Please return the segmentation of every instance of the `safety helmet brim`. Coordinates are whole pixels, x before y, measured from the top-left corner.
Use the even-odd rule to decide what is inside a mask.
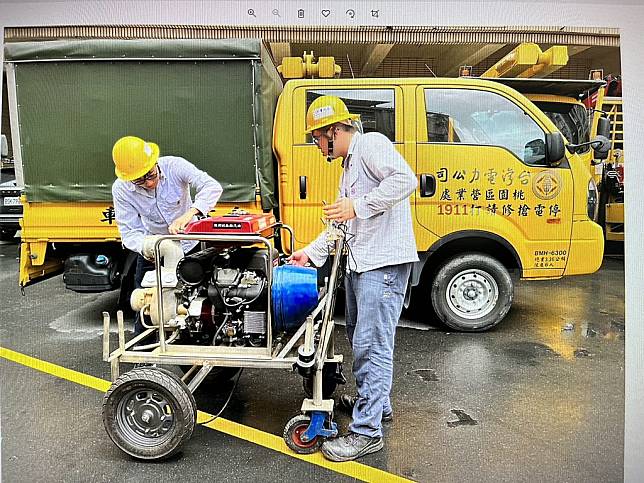
[[[348,125],[352,125],[352,121],[360,121],[360,116],[356,114],[349,114],[349,118],[345,115],[336,117],[330,117],[323,120],[325,121],[318,124],[315,124],[308,128],[304,132],[305,134],[309,134],[316,130],[323,129],[334,124],[340,123]]]

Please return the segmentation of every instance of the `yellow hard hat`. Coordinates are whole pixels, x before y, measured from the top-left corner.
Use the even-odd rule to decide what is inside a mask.
[[[350,124],[350,120],[359,120],[359,115],[350,114],[345,104],[339,97],[333,96],[322,96],[315,99],[311,104],[308,109],[306,117],[306,129],[305,133],[310,133],[314,130],[329,126],[340,121],[345,124]]]
[[[113,146],[112,155],[115,166],[115,173],[117,177],[123,180],[128,181],[134,180],[143,176],[153,168],[159,157],[159,147],[155,144],[133,136],[126,136],[119,139]]]

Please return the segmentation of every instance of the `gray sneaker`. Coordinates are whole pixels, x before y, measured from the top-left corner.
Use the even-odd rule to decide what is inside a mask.
[[[321,451],[325,458],[331,461],[340,462],[348,461],[356,459],[368,454],[376,452],[384,447],[384,443],[381,437],[371,437],[351,432],[344,436],[328,440],[322,444]]]
[[[343,394],[340,398],[340,407],[349,413],[351,413],[357,401],[358,397],[359,396],[355,395]],[[393,410],[387,413],[383,412],[381,421],[384,423],[388,423],[393,421]]]

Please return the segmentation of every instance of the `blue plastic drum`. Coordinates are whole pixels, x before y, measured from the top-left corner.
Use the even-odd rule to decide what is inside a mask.
[[[292,265],[282,265],[273,270],[272,292],[273,326],[275,332],[287,332],[297,329],[318,303],[317,280],[317,272],[315,268],[303,267]]]

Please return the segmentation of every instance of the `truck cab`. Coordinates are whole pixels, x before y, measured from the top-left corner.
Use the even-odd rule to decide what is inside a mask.
[[[597,201],[587,192],[592,177],[581,155],[564,150],[565,139],[553,121],[521,93],[498,82],[470,78],[448,79],[365,79],[294,80],[286,83],[278,105],[274,129],[273,144],[280,165],[281,213],[283,221],[295,227],[296,247],[301,247],[318,234],[322,226],[319,220],[322,201],[335,200],[341,167],[339,161],[329,166],[305,132],[305,113],[312,100],[321,95],[336,95],[344,100],[350,112],[361,114],[364,132],[379,131],[392,141],[418,177],[418,188],[411,198],[417,247],[421,261],[413,270],[412,283],[431,302],[439,318],[451,328],[473,331],[486,330],[498,323],[510,308],[513,293],[510,272],[515,272],[523,279],[549,279],[594,272],[599,268],[603,254],[602,230],[589,216],[589,205]]]
[[[603,229],[606,241],[623,241],[624,218],[623,213],[623,140],[622,100],[618,97],[605,97],[604,92],[608,87],[605,80],[524,79],[516,78],[498,78],[494,80],[514,88],[531,100],[548,116],[571,144],[582,144],[576,151],[590,171],[594,182],[589,187],[589,192],[596,192],[596,210],[588,212]],[[599,134],[607,137],[610,144],[609,151],[600,155],[589,143]],[[600,122],[604,118],[605,132],[601,133]]]

